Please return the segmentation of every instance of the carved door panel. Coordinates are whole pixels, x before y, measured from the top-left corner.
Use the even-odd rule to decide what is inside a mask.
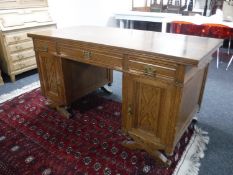
[[[64,105],[60,103],[63,101],[65,92],[64,91],[64,83],[62,71],[62,61],[60,57],[57,57],[51,54],[43,52],[39,52],[38,54],[37,52],[37,59],[39,71],[41,86],[43,95],[44,95],[54,102],[59,103],[57,104]]]
[[[169,122],[170,111],[172,103],[172,92],[174,88],[171,84],[148,78],[148,79],[133,75],[125,74],[124,79],[123,88],[124,88],[123,92],[126,97],[123,101],[123,129],[130,134],[130,136],[134,138],[134,140],[140,140],[140,142],[146,143],[154,145],[162,145],[166,144],[167,134],[168,134],[167,130]]]

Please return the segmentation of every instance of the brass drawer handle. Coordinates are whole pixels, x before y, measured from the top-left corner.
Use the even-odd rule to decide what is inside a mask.
[[[21,68],[25,68],[26,66],[26,64],[21,63]]]
[[[90,59],[92,55],[93,54],[89,51],[83,51],[83,57],[86,59]]]
[[[24,59],[24,57],[25,56],[21,55],[16,56],[21,60],[22,59]]]
[[[22,50],[24,48],[21,46],[16,46],[17,51],[18,50]]]
[[[149,66],[145,66],[144,70],[144,74],[150,76],[156,76],[156,71],[153,67]]]
[[[13,37],[15,41],[19,41],[20,39],[20,37],[19,36],[15,36]]]
[[[44,52],[48,52],[48,45],[46,44],[44,45],[38,49],[39,51]]]
[[[131,105],[129,105],[128,110],[128,115],[131,116],[133,115],[133,111]]]

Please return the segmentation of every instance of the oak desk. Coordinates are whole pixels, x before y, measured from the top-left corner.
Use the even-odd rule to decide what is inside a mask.
[[[113,28],[84,26],[86,27],[76,27],[31,34],[27,35],[33,38],[34,45],[43,95],[49,98],[57,108],[68,106],[78,98],[86,94],[107,83],[112,81],[112,69],[122,71],[123,73],[122,104],[122,130],[128,133],[135,140],[124,144],[129,147],[144,149],[153,156],[159,158],[164,162],[169,163],[165,156],[157,150],[164,150],[166,154],[172,154],[173,150],[183,133],[187,128],[196,112],[200,108],[209,63],[211,59],[211,54],[222,44],[222,40],[216,39],[155,32]]]

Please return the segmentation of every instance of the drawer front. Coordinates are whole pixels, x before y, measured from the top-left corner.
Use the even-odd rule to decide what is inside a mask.
[[[13,62],[16,62],[24,60],[29,58],[35,56],[35,52],[32,50],[26,50],[28,51],[18,52],[20,53],[11,54],[11,58]]]
[[[76,47],[72,47],[60,45],[58,47],[58,51],[61,55],[61,56],[82,62],[91,64],[96,65],[104,66],[108,68],[112,68],[117,70],[121,70],[122,68],[123,54],[114,52],[115,53],[106,52],[105,50],[97,49],[99,50],[91,49],[81,48]]]
[[[28,41],[32,40],[31,39],[27,37],[27,33],[25,32],[26,33],[11,34],[6,36],[6,42],[8,45],[20,42]]]
[[[28,41],[28,42],[21,43],[12,45],[9,46],[9,50],[11,53],[16,52],[22,51],[26,49],[32,49],[33,47],[33,42],[32,41]]]
[[[169,65],[160,63],[152,62],[154,61],[149,61],[149,62],[144,60],[144,61],[136,59],[137,60],[129,59],[128,64],[128,68],[129,72],[156,78],[175,79],[176,77],[176,66],[174,65]]]
[[[56,54],[57,53],[56,48],[56,43],[54,42],[43,40],[35,40],[34,45],[35,52],[36,51],[43,52],[48,52],[54,54]]]
[[[32,57],[30,57],[26,59],[16,62],[15,61],[12,65],[13,71],[14,71],[26,68],[32,66],[36,65],[36,60],[34,56]]]
[[[6,33],[5,36],[5,40],[7,45],[11,45],[13,44],[25,42],[30,41],[32,41],[32,39],[27,36],[27,33],[34,32],[42,31],[46,30],[55,29],[56,27],[56,25],[54,25],[50,26],[40,27],[35,29],[25,30],[20,32],[16,32]]]

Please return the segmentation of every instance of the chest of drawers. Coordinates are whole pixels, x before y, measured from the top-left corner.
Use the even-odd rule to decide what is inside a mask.
[[[26,0],[18,0],[16,1],[9,1],[0,2],[0,19],[0,64],[2,71],[10,76],[11,81],[15,81],[15,76],[26,71],[37,68],[36,63],[35,54],[33,50],[33,45],[31,39],[27,37],[27,33],[31,32],[47,30],[52,28],[56,28],[56,24],[52,20],[47,7],[47,0],[34,0],[30,1]],[[10,10],[6,9],[8,3]],[[13,8],[17,7],[17,9]]]

